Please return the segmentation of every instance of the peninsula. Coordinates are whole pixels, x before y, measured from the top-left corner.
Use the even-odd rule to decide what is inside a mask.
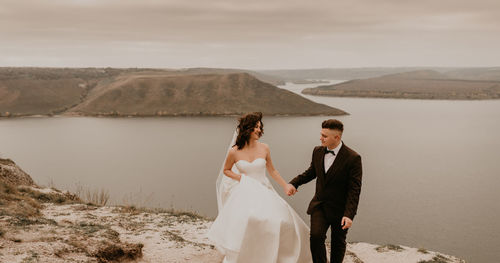
[[[475,79],[473,74],[460,73],[456,71],[447,74],[438,72],[433,70],[418,70],[409,72],[399,73],[364,79],[356,79],[333,85],[327,85],[304,89],[301,93],[306,94],[319,96],[352,97],[391,98],[414,99],[464,100],[475,100],[500,99],[500,79],[492,78],[487,78],[477,75]]]

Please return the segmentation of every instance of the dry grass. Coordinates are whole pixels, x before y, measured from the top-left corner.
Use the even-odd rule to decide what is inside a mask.
[[[439,254],[435,256],[430,260],[424,260],[417,262],[420,263],[447,263],[451,260]]]
[[[105,189],[91,189],[90,187],[82,185],[83,184],[77,184],[76,187],[75,195],[85,202],[88,203],[95,205],[101,206],[105,206],[108,202],[110,198],[109,191]]]
[[[22,259],[22,263],[39,262],[39,256],[37,252],[30,250],[29,252],[30,254],[24,258]]]
[[[125,262],[137,259],[142,257],[142,252],[143,244],[137,244],[117,242],[111,242],[107,240],[102,240],[98,241],[94,240],[83,240],[81,237],[73,235],[69,239],[64,241],[70,248],[63,248],[55,252],[55,256],[62,258],[67,254],[72,252],[83,253],[91,257],[96,258],[98,262]]]
[[[54,255],[59,258],[63,258],[64,256],[65,255],[71,252],[71,250],[69,248],[65,247],[64,248],[58,249],[54,252]]]
[[[398,245],[389,244],[386,244],[386,245],[375,248],[377,252],[386,252],[390,250],[399,252],[404,250],[405,249]]]
[[[56,189],[52,189],[56,192],[46,193],[42,192],[26,187],[20,187],[19,186],[18,191],[22,193],[25,193],[25,196],[28,196],[40,202],[45,203],[65,204],[74,203],[80,203],[81,201],[77,196],[69,193],[63,193]]]
[[[41,206],[39,202],[29,196],[25,195],[21,192],[14,186],[4,182],[0,182],[0,200],[1,204],[0,211],[0,215],[5,215],[22,216],[29,217],[36,216],[40,215],[40,210]]]
[[[57,222],[51,219],[43,218],[44,217],[36,218],[32,218],[21,216],[14,216],[10,222],[10,225],[17,226],[21,226],[38,225],[47,224],[56,226]]]
[[[146,207],[126,206],[116,206],[113,212],[122,213],[136,214],[145,213],[160,214],[164,213],[172,216],[182,218],[177,222],[182,222],[195,220],[199,219],[206,220],[214,220],[201,215],[200,215],[195,212],[177,210],[172,208],[150,208]]]
[[[2,181],[0,181],[0,193],[7,194],[17,194],[17,192],[18,192],[16,187],[10,184],[8,184]]]
[[[348,250],[346,250],[346,255],[350,257],[354,263],[364,263],[356,254]]]
[[[93,210],[99,205],[106,205],[109,199],[108,190],[93,191],[80,187],[80,199],[78,195],[56,189],[52,180],[49,188],[39,189],[38,186],[15,185],[7,181],[0,180],[0,231],[0,240],[7,240],[10,248],[31,246],[32,241],[40,244],[35,253],[28,249],[20,249],[13,253],[17,255],[23,255],[19,262],[49,262],[46,257],[56,257],[62,259],[71,259],[75,253],[82,257],[87,257],[90,262],[122,262],[126,260],[134,260],[142,256],[142,244],[133,244],[120,241],[120,234],[109,226],[105,220],[98,221],[93,214],[84,212],[80,219],[89,219],[85,222],[58,221],[45,217],[41,210],[51,207],[58,207],[62,204],[71,204],[67,207],[73,207],[77,210]],[[58,212],[63,215],[70,215],[70,211],[63,209]],[[93,204],[89,205],[82,204],[82,199]],[[0,253],[0,261],[3,261],[3,257]]]
[[[34,188],[23,186],[15,186],[5,182],[0,182],[0,215],[11,217],[9,221],[9,225],[15,227],[28,228],[32,225],[41,225],[45,224],[54,225],[58,224],[54,220],[46,219],[41,216],[42,203],[53,203],[58,204],[75,203],[79,203],[80,201],[76,196],[69,193],[53,192],[46,193],[38,191]]]
[[[105,229],[109,229],[109,227],[99,224],[97,224],[93,222],[80,222],[72,226],[80,233],[86,236],[93,236],[95,233]]]
[[[422,248],[420,248],[417,250],[419,253],[428,254],[429,253],[426,249]]]
[[[99,262],[121,262],[129,260],[134,260],[138,258],[142,257],[142,252],[143,244],[119,244],[113,243],[103,242],[95,253],[92,254],[92,256],[97,258]]]
[[[131,192],[123,196],[121,203],[123,206],[134,207],[145,207],[149,204],[153,203],[154,199],[154,193],[151,193],[147,194],[142,191],[142,189],[138,189],[140,190],[136,192]]]

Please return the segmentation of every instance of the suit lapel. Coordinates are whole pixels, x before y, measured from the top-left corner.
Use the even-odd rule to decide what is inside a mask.
[[[323,179],[325,178],[324,162],[324,158],[326,150],[326,147],[322,147],[320,152],[321,152],[319,157],[321,157],[317,159],[319,159],[319,163],[317,165],[322,169],[318,169],[322,172],[320,174]]]
[[[345,163],[346,159],[346,153],[345,144],[343,143],[333,163],[330,167],[326,173],[326,183],[331,180],[339,169]]]

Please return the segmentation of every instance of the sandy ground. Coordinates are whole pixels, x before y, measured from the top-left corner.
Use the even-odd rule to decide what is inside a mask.
[[[126,242],[143,244],[143,258],[137,262],[159,263],[164,262],[222,262],[222,256],[213,247],[205,236],[207,230],[211,223],[210,221],[188,215],[173,215],[169,213],[150,213],[134,211],[129,212],[124,209],[116,207],[102,207],[89,211],[75,211],[74,206],[50,206],[43,211],[46,218],[54,219],[56,222],[65,221],[75,222],[90,215],[94,218],[94,222],[108,225],[120,234],[120,240]]]

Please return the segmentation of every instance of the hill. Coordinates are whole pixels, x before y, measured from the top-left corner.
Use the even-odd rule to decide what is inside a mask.
[[[323,80],[343,80],[366,79],[373,78],[400,73],[431,70],[444,74],[450,79],[473,80],[481,80],[500,81],[500,67],[453,68],[449,67],[368,67],[364,68],[328,68],[306,69],[271,70],[260,70],[256,72],[275,77],[287,82],[302,83],[314,83],[314,81]]]
[[[475,80],[481,80],[500,81],[500,68],[496,67],[491,68],[461,68],[448,70],[444,73],[449,77],[454,79]]]
[[[117,77],[115,81],[98,86],[91,91],[85,101],[70,110],[67,114],[110,116],[116,115],[121,116],[165,116],[216,115],[237,115],[247,112],[260,111],[267,115],[341,115],[346,113],[340,110],[324,105],[315,103],[293,93],[276,87],[270,84],[261,81],[246,73],[237,73],[224,75],[213,74],[201,75],[129,75]]]
[[[249,111],[261,111],[267,114],[276,115],[334,115],[345,114],[345,112],[312,102],[289,92],[279,89],[268,83],[282,84],[281,79],[256,72],[234,69],[194,68],[188,69],[148,69],[132,68],[126,69],[104,68],[7,68],[0,68],[0,117],[11,117],[41,115],[56,115],[65,114],[117,116],[227,115],[238,114]]]
[[[109,79],[122,74],[141,71],[141,69],[114,69],[108,68],[104,69],[90,68],[0,68],[0,116],[18,116],[41,115],[54,115],[59,114],[76,105],[82,102],[89,91],[96,86],[98,82]]]
[[[430,99],[463,100],[500,99],[500,81],[494,80],[455,79],[446,74],[431,70],[420,70],[416,71],[393,74],[374,78],[353,80],[338,84],[305,89],[301,92],[304,94],[324,96],[351,97],[401,98],[412,99]]]
[[[309,69],[272,70],[262,70],[257,72],[280,78],[289,82],[302,82],[307,79],[314,80],[342,80],[363,79],[377,77],[385,75],[418,70],[423,68],[409,67],[394,68],[378,67],[368,67],[366,68],[331,68]]]
[[[229,69],[207,68],[186,68],[188,69],[178,70],[174,72],[177,74],[195,75],[204,74],[224,74],[243,73],[247,73],[264,82],[274,85],[283,85],[286,83],[281,77],[272,75],[261,72],[241,69]]]

